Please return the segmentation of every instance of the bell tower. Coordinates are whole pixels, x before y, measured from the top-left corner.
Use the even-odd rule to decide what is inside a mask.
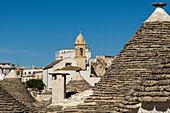
[[[79,36],[78,34],[76,41],[75,42],[75,57],[77,64],[77,66],[85,70],[86,68],[86,64],[85,60],[86,56],[85,55],[86,45],[85,40],[82,35],[80,30]]]

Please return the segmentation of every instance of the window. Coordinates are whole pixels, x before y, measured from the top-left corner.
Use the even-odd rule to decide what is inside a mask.
[[[80,55],[83,56],[83,50],[84,49],[80,48]]]
[[[31,74],[31,72],[28,72],[28,74]]]
[[[66,63],[65,66],[71,66],[71,63]]]

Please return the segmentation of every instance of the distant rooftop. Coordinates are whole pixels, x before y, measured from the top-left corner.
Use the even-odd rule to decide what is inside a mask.
[[[1,64],[6,64],[10,65],[12,63],[0,63]]]

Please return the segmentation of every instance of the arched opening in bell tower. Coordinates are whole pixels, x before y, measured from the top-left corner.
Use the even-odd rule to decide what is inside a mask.
[[[83,56],[83,48],[80,48],[80,55]]]

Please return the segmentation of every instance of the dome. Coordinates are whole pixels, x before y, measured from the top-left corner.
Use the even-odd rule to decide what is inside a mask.
[[[85,40],[82,35],[80,30],[80,33],[77,37],[76,42],[75,40],[75,45],[78,44],[85,44]]]

